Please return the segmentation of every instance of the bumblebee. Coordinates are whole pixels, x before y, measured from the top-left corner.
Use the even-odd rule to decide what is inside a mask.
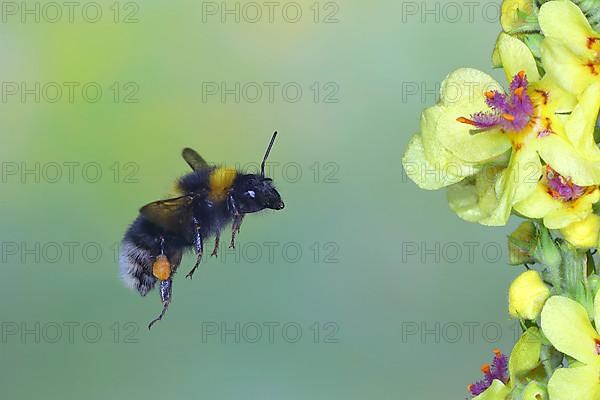
[[[234,247],[236,234],[239,233],[244,215],[267,209],[280,210],[284,208],[284,204],[271,179],[265,176],[265,164],[277,135],[276,131],[272,137],[262,161],[260,174],[245,174],[232,168],[209,165],[196,151],[186,147],[182,152],[182,156],[193,171],[180,178],[177,183],[179,197],[156,201],[143,206],[139,211],[139,215],[129,227],[124,236],[119,256],[121,275],[126,285],[136,290],[144,297],[159,281],[159,292],[162,304],[162,312],[147,325],[149,329],[166,314],[172,297],[173,277],[177,271],[185,251],[193,250],[196,256],[195,264],[186,277],[191,278],[201,262],[204,252],[204,241],[210,237],[215,236],[215,245],[211,255],[217,256],[221,231],[231,223],[232,229],[230,247]]]

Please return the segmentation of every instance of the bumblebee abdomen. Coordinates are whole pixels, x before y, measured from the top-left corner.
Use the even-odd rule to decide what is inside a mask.
[[[153,289],[156,283],[157,279],[153,273],[153,266],[158,256],[163,252],[173,267],[172,274],[181,261],[183,251],[185,247],[183,243],[175,238],[168,235],[158,227],[147,220],[142,216],[138,216],[126,232],[121,245],[119,259],[121,276],[126,286],[136,290],[143,296]]]

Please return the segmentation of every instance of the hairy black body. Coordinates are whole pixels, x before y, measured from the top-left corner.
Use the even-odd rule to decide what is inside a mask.
[[[123,239],[120,255],[121,274],[126,284],[144,296],[160,281],[160,294],[163,305],[162,312],[149,326],[162,318],[170,304],[172,291],[172,280],[180,264],[184,251],[193,250],[196,254],[196,263],[187,275],[190,279],[200,263],[204,252],[204,241],[211,236],[216,236],[213,255],[216,255],[220,240],[220,233],[227,225],[232,224],[232,234],[230,246],[234,246],[236,233],[239,232],[244,215],[267,209],[281,210],[284,206],[279,194],[273,185],[272,180],[264,176],[264,164],[275,138],[275,132],[263,160],[261,174],[243,174],[231,168],[210,166],[192,149],[184,149],[183,157],[194,170],[178,180],[179,197],[150,203],[140,209],[140,214],[129,227]]]

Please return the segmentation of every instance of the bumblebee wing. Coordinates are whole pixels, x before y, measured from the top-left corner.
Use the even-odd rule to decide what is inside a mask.
[[[172,233],[181,233],[187,225],[192,220],[192,209],[193,197],[189,195],[185,195],[180,197],[157,201],[147,204],[140,209],[140,214],[154,224]]]
[[[182,156],[184,159],[193,170],[203,169],[208,167],[208,163],[194,150],[190,148],[184,148],[182,151]]]

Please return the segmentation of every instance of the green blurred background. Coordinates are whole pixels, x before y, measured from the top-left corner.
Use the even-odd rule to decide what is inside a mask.
[[[463,4],[384,1],[369,3],[361,1],[274,3],[273,23],[264,3],[239,2],[240,22],[228,13],[223,24],[221,9],[235,10],[236,3],[165,1],[79,3],[71,17],[63,4],[61,20],[47,2],[3,3],[0,36],[3,141],[0,150],[2,165],[2,248],[0,374],[2,398],[256,399],[464,399],[467,384],[480,378],[479,365],[490,360],[494,346],[507,351],[514,340],[514,324],[506,318],[506,288],[517,271],[506,266],[505,236],[509,228],[486,228],[461,221],[447,208],[444,192],[421,192],[403,176],[400,160],[409,137],[418,130],[419,111],[436,100],[431,91],[453,69],[467,65],[490,72],[490,55],[498,30],[498,2],[476,4],[472,11]],[[220,258],[207,259],[192,281],[176,276],[173,303],[166,318],[149,333],[145,326],[161,309],[156,291],[144,298],[120,284],[114,247],[142,204],[167,196],[174,179],[188,171],[178,152],[189,145],[215,163],[258,163],[273,129],[281,133],[271,156],[274,179],[286,203],[286,210],[247,217],[235,253],[222,246]],[[239,98],[206,92],[223,83],[233,89],[240,82]],[[208,329],[223,326],[240,334],[208,335]],[[193,259],[187,255],[181,268],[187,271]],[[273,258],[269,256],[268,242],[276,242]],[[270,99],[266,82],[273,82],[274,97]],[[97,102],[92,102],[97,86],[103,90]],[[296,9],[303,11],[299,22],[293,23]],[[264,15],[255,23],[257,3]],[[276,323],[271,341],[267,324]],[[255,103],[257,85],[264,91]],[[303,332],[294,344],[296,326]],[[263,330],[254,344],[257,325]],[[75,88],[71,102],[67,85]],[[57,102],[56,85],[63,89]],[[298,86],[303,94],[294,102]]]

